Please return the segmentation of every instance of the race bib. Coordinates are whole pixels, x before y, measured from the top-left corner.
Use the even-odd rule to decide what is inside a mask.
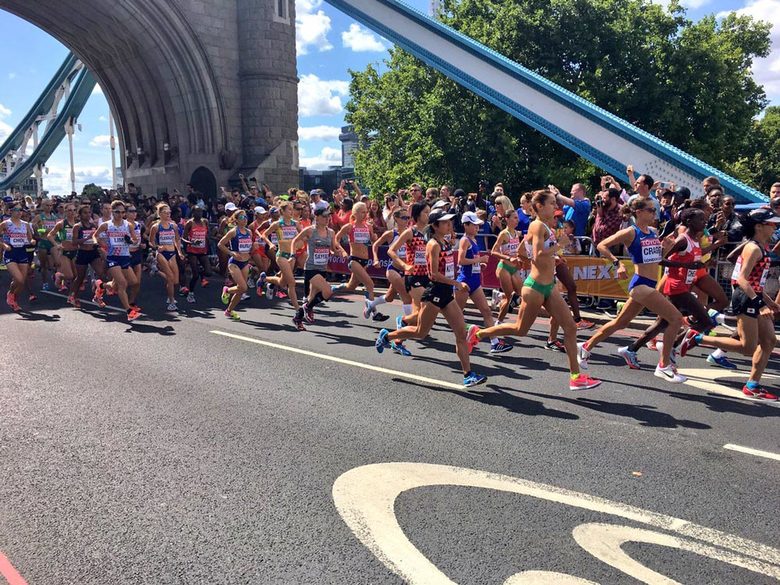
[[[273,233],[275,234],[271,234],[269,239],[271,243],[275,246],[279,245],[278,244],[278,238],[277,234]]]
[[[734,281],[738,280],[742,270],[742,260],[741,255],[737,260],[734,267],[731,277],[732,280]]]
[[[397,256],[400,258],[406,258],[407,254],[407,250],[406,245],[400,246],[397,252]]]
[[[73,240],[73,228],[69,228],[65,230],[65,241],[69,241],[69,242]]]
[[[249,253],[252,247],[252,243],[251,238],[240,238],[238,244],[238,253]]]
[[[24,247],[27,243],[27,238],[23,236],[11,236],[10,239],[10,243],[12,247]]]
[[[685,284],[690,285],[694,283],[697,272],[697,270],[695,269],[687,269],[686,273]]]
[[[659,263],[662,259],[662,249],[660,241],[656,238],[650,238],[641,241],[641,247],[643,263],[647,264],[654,263]]]
[[[448,258],[445,264],[445,271],[444,273],[445,277],[449,278],[450,279],[454,279],[454,261],[450,258]]]
[[[480,274],[481,272],[481,264],[477,263],[472,265],[472,274]]]
[[[417,265],[425,265],[426,263],[426,256],[424,248],[423,250],[417,250],[415,251],[414,260],[414,264]]]
[[[44,219],[43,224],[47,232],[52,230],[53,229],[57,222],[56,220],[45,220]]]
[[[769,273],[769,268],[765,268],[762,273],[760,281],[760,285],[763,289],[766,285]]]
[[[282,226],[282,235],[283,239],[288,240],[295,238],[298,232],[296,226]]]
[[[314,248],[313,263],[319,266],[324,266],[328,264],[330,253],[330,248]]]
[[[121,236],[111,236],[109,240],[110,243],[112,247],[121,247],[125,245],[126,243],[123,236],[119,235]]]
[[[368,228],[353,228],[353,238],[355,243],[366,244],[370,243],[370,233]]]

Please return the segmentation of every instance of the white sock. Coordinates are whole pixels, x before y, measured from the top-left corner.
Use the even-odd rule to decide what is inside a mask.
[[[714,350],[711,354],[711,356],[715,359],[719,359],[726,356],[725,352],[721,349],[719,348]]]
[[[376,306],[383,304],[387,302],[386,298],[384,296],[380,296],[371,301],[369,301],[369,306],[372,310],[376,308]]]
[[[500,340],[500,338],[495,337],[491,337],[490,340],[491,346],[494,346],[498,344]]]
[[[409,304],[402,304],[402,309],[404,316],[408,316],[412,314],[413,310],[413,305]]]

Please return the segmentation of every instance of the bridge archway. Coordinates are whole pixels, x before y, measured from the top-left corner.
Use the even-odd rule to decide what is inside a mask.
[[[189,182],[193,186],[194,190],[203,194],[206,201],[213,201],[217,196],[217,183],[215,175],[208,168],[200,166],[194,171]]]

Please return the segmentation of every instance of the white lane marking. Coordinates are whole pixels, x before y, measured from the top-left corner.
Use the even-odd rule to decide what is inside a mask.
[[[126,311],[123,309],[116,308],[109,305],[102,307],[95,303],[90,301],[81,300],[81,304],[87,304],[98,308],[102,310],[111,311],[119,313],[125,315]],[[45,291],[41,290],[39,293],[48,295],[65,299],[67,302],[68,296],[62,294],[49,291]]]
[[[732,378],[744,378],[746,382],[749,376],[749,371],[743,371],[727,370],[712,368],[680,368],[678,372],[688,378],[685,384],[699,389],[718,394],[735,398],[776,407],[780,407],[780,401],[774,402],[759,400],[753,400],[743,394],[741,390],[737,390],[717,382],[721,379]],[[773,380],[780,380],[780,376],[765,373],[762,377],[762,380],[768,379]]]
[[[440,380],[385,368],[314,352],[284,345],[261,340],[256,338],[239,335],[217,330],[212,330],[211,333],[222,336],[252,343],[297,354],[372,371],[446,388],[464,391],[467,389],[464,386]]]
[[[722,447],[725,449],[744,453],[773,460],[780,461],[780,454],[775,453],[751,448],[738,445],[734,444],[727,444]]]
[[[335,481],[332,491],[335,506],[342,518],[358,539],[389,569],[409,583],[429,585],[453,585],[453,581],[426,557],[406,536],[395,515],[395,501],[400,494],[413,489],[432,486],[454,486],[473,487],[517,494],[618,517],[659,529],[675,533],[673,546],[680,548],[682,539],[688,549],[723,562],[738,564],[755,572],[780,578],[780,550],[683,520],[590,495],[513,477],[471,469],[424,463],[397,462],[362,466],[345,472]],[[626,559],[614,554],[609,559],[624,565],[614,567],[626,572],[636,570],[636,565],[629,566]],[[522,583],[520,573],[513,576],[509,582]],[[633,541],[638,536],[624,531],[622,535]],[[665,578],[646,583],[674,583]],[[658,533],[656,539],[670,536]],[[599,538],[606,539],[603,529]],[[548,573],[547,577],[554,577],[557,573]],[[625,526],[626,531],[636,529]]]

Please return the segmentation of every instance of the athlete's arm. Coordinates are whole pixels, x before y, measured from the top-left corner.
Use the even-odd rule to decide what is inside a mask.
[[[193,219],[189,219],[185,224],[185,225],[182,236],[182,241],[187,244],[192,244],[192,243],[189,239],[189,234],[191,230],[193,223]]]
[[[98,236],[103,233],[107,230],[108,223],[102,223],[104,224],[100,224],[93,234],[92,239],[94,244],[98,246],[99,248],[100,244],[100,243],[98,239]]]
[[[291,245],[291,249],[294,253],[300,246],[302,248],[307,244],[311,234],[315,226],[313,225],[305,228],[296,235],[293,239]]]
[[[630,227],[623,230],[621,230],[601,241],[597,246],[597,248],[601,256],[608,259],[614,263],[618,262],[618,259],[611,253],[610,248],[617,245],[629,246],[633,240],[634,234],[634,227]]]
[[[374,261],[374,265],[377,266],[379,265],[379,247],[388,241],[392,237],[394,232],[391,230],[386,230],[382,235],[378,237],[373,241],[372,250]]]
[[[336,239],[340,240],[347,235],[347,232],[352,229],[353,226],[352,223],[346,223],[338,232],[336,235]]]
[[[153,249],[157,249],[156,238],[157,234],[159,230],[159,222],[155,222],[152,226],[150,230],[149,237],[149,244]]]
[[[412,266],[406,262],[406,258],[400,258],[397,253],[397,250],[411,238],[412,234],[412,230],[407,228],[399,236],[390,246],[388,249],[388,256],[393,260],[403,267],[405,271],[411,270]]]
[[[55,236],[62,228],[64,224],[64,220],[59,220],[55,225],[46,235],[46,239],[55,247],[61,245],[56,241]]]
[[[509,236],[508,232],[506,230],[502,230],[499,234],[491,250],[490,254],[500,259],[501,260],[510,261],[513,259],[508,255],[504,254],[500,251],[502,246],[504,245]]]
[[[336,239],[335,235],[335,231],[331,228],[327,228],[328,232],[331,236],[331,253],[340,255],[342,257],[347,258],[348,254],[345,249],[341,246],[340,241]]]
[[[688,263],[669,260],[668,258],[674,254],[683,251],[687,246],[687,238],[683,235],[680,234],[669,249],[664,252],[664,258],[660,263],[661,266],[668,267],[674,267],[692,269],[696,269],[704,267],[704,263],[698,262]]]
[[[226,246],[235,235],[237,228],[233,228],[227,231],[218,243],[218,248],[223,251],[224,254],[228,256],[234,256],[235,253]]]

